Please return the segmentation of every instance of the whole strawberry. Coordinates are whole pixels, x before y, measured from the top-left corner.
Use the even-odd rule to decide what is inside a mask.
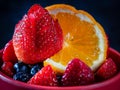
[[[12,40],[10,40],[5,46],[4,51],[3,49],[3,54],[2,58],[4,62],[10,62],[14,63],[17,62],[17,58],[14,51]]]
[[[57,20],[55,20],[49,15],[48,11],[40,6],[41,5],[35,4],[29,10],[26,16],[25,14],[21,21],[16,25],[15,30],[13,37],[13,44],[16,55],[18,59],[19,60],[27,64],[34,64],[40,62],[41,62],[47,58],[48,58],[56,53],[62,48],[63,38],[62,31],[60,26]]]
[[[103,64],[98,70],[96,74],[97,78],[101,79],[102,80],[108,79],[115,75],[117,72],[117,67],[113,60],[110,58],[106,59],[106,60]]]
[[[61,79],[63,86],[73,86],[84,85],[93,83],[94,79],[94,75],[90,68],[84,63],[78,59],[76,58],[74,59],[70,62],[69,63],[67,67],[66,68],[64,75],[62,77],[62,81]]]
[[[50,65],[44,67],[34,75],[28,82],[30,84],[38,85],[49,86],[57,86],[58,84],[57,78],[56,75],[52,69]]]

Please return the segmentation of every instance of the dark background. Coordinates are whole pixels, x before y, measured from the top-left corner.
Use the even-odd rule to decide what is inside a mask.
[[[8,0],[0,0],[0,49],[4,47],[4,46],[12,37],[14,30],[15,25],[22,17],[33,4],[38,3],[42,5],[44,7],[53,4],[58,3],[62,3],[69,4],[74,6],[78,9],[80,9],[84,10],[88,12],[94,16],[94,17],[104,28],[108,36],[109,41],[109,45],[113,48],[119,51],[120,52],[120,18],[120,12],[119,14],[120,9],[120,5],[119,0]]]

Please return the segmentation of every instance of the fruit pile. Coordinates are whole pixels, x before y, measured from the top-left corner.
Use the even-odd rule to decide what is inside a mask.
[[[99,25],[97,21],[95,21],[93,17],[86,12],[81,10],[77,10],[73,7],[68,5],[62,4],[55,5],[49,6],[45,9],[38,4],[34,4],[28,11],[28,13],[23,16],[22,20],[20,20],[17,25],[16,23],[14,34],[13,33],[13,38],[5,45],[4,49],[0,50],[0,61],[1,71],[8,76],[16,80],[28,83],[29,84],[48,86],[75,86],[92,84],[94,83],[103,81],[108,79],[114,76],[117,72],[117,67],[115,63],[111,58],[107,57],[108,43],[108,41],[105,33],[104,30],[100,24]]]

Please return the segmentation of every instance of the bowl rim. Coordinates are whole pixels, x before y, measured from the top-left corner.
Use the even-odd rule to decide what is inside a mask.
[[[0,71],[0,79],[5,82],[10,83],[12,82],[12,85],[26,88],[35,89],[33,88],[38,89],[48,89],[57,90],[57,88],[60,90],[66,89],[70,88],[68,89],[72,88],[73,90],[76,89],[87,89],[88,90],[89,87],[89,89],[95,87],[93,88],[97,87],[95,88],[100,87],[101,87],[111,84],[109,83],[113,83],[117,80],[120,80],[120,72],[118,72],[118,74],[114,76],[114,77],[109,79],[102,82],[100,82],[93,84],[81,86],[72,86],[64,87],[56,86],[54,87],[50,86],[46,86],[32,85],[22,82],[14,80],[6,75]],[[120,53],[114,49],[113,48],[109,48],[110,52],[111,51],[120,57]]]

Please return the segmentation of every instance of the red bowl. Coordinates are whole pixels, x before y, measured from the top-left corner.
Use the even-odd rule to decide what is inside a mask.
[[[13,90],[67,90],[65,89],[70,90],[120,90],[120,53],[115,50],[111,48],[109,48],[109,57],[110,57],[114,60],[118,67],[118,74],[116,75],[112,78],[108,80],[101,82],[89,85],[82,86],[66,87],[53,87],[45,86],[31,85],[18,81],[16,81],[11,78],[10,78],[1,72],[0,73],[0,89],[3,90],[10,90],[8,89]]]

